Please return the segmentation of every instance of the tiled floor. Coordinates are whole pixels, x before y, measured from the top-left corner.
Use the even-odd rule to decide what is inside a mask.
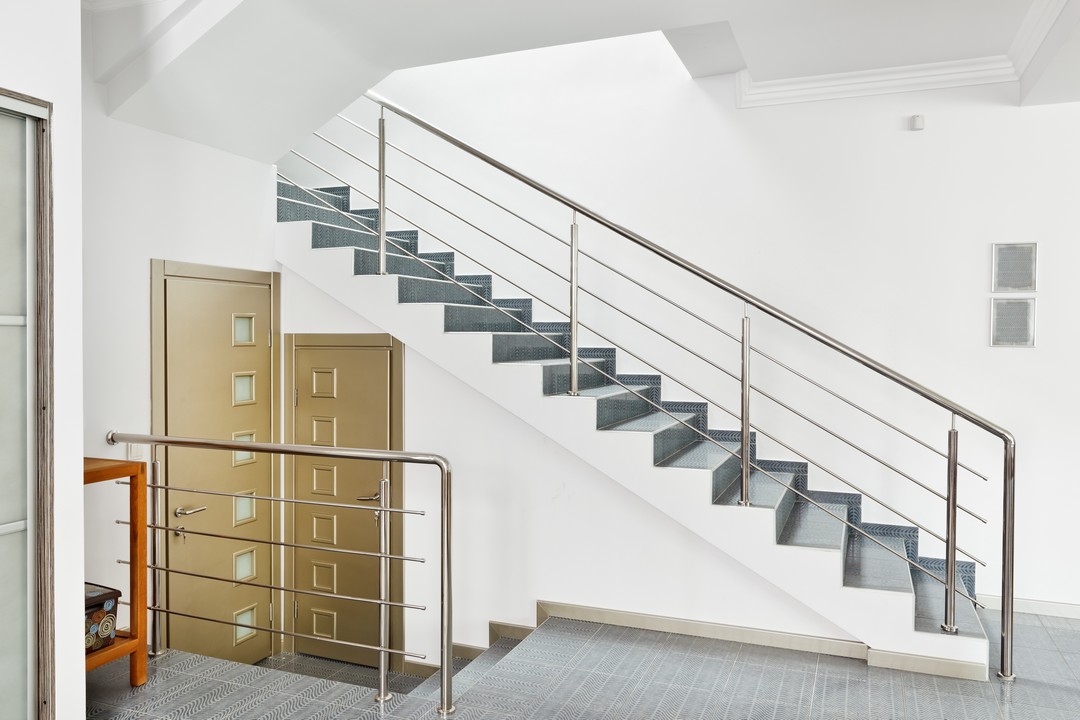
[[[458,718],[470,720],[750,720],[914,719],[921,720],[1080,720],[1080,620],[1017,614],[1014,683],[961,681],[871,667],[861,661],[553,618],[516,647],[497,648],[498,658],[477,661],[463,672],[455,688]],[[204,718],[235,720],[247,718],[345,720],[437,718],[430,686],[420,686],[414,695],[399,694],[383,708],[376,708],[371,690],[323,678],[306,677],[270,668],[244,666],[172,652],[154,662],[150,683],[143,688],[129,689],[123,662],[100,668],[88,677],[88,718],[129,718],[133,720]],[[995,613],[980,611],[989,633],[997,634]],[[991,646],[992,665],[996,665],[997,646]]]

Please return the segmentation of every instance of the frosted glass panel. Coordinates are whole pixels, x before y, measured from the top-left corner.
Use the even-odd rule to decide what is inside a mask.
[[[233,466],[249,463],[254,461],[254,453],[249,451],[233,451]],[[255,438],[253,433],[238,433],[233,435],[233,440],[239,442],[254,442]]]
[[[256,575],[255,568],[255,549],[237,553],[234,557],[234,580],[239,581],[245,581],[253,579]]]
[[[27,435],[26,380],[26,327],[0,326],[0,495],[4,500],[0,504],[0,525],[18,520],[25,520],[27,513],[27,474],[26,457]]]
[[[0,617],[5,619],[4,638],[0,646],[0,694],[4,709],[0,713],[4,718],[26,718],[28,666],[27,625],[27,559],[26,532],[22,531],[0,536],[0,578],[4,578],[4,588],[0,595]]]
[[[234,525],[238,525],[255,520],[255,500],[252,498],[246,498],[238,497],[234,499]]]
[[[234,325],[233,330],[233,345],[250,345],[254,344],[254,316],[234,315],[233,321]]]
[[[234,615],[234,622],[245,625],[254,625],[256,620],[256,609],[252,607],[239,612]],[[234,627],[234,643],[237,644],[252,637],[256,634],[255,630],[250,628]]]
[[[234,399],[234,405],[246,404],[253,403],[255,398],[254,381],[254,375],[250,374],[236,374],[234,377],[234,387],[233,391]]]
[[[0,113],[0,315],[13,315],[20,316],[26,314],[26,292],[27,200],[26,175],[27,171],[26,120]]]

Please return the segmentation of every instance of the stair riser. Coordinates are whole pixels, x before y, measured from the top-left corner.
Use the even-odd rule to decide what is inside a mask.
[[[438,279],[443,277],[436,272],[442,268],[432,268],[415,259],[403,256],[387,254],[387,273],[394,275],[433,279]],[[379,271],[378,264],[378,253],[357,249],[354,258],[354,275],[377,275]]]
[[[378,253],[378,236],[360,231],[355,227],[348,228],[337,225],[327,225],[317,223],[312,226],[312,247],[317,249],[339,247],[355,247]],[[409,252],[415,254],[415,247],[402,243],[400,248],[388,243],[387,250],[388,255],[408,256]]]
[[[530,333],[511,335],[493,335],[492,361],[497,363],[504,362],[519,362],[533,360],[555,359],[568,357],[568,351],[557,346],[542,337]],[[557,343],[561,343],[561,337],[556,335],[544,336]]]
[[[398,285],[398,303],[451,303],[461,305],[487,306],[482,294],[482,288],[468,288],[459,286],[448,281],[444,282],[411,277],[400,277]]]
[[[654,464],[658,464],[693,443],[701,439],[701,435],[695,430],[701,419],[695,416],[686,421],[690,427],[681,423],[677,423],[654,434]]]
[[[544,395],[556,395],[569,393],[570,387],[570,373],[569,364],[544,366],[543,391]],[[597,370],[588,364],[580,363],[578,367],[578,389],[589,389],[607,385],[609,381]]]
[[[528,333],[527,327],[521,322],[520,313],[510,310],[505,313],[495,308],[475,306],[446,305],[444,309],[444,332],[451,332]]]
[[[597,402],[596,413],[597,421],[596,425],[597,429],[602,430],[624,421],[644,415],[650,412],[654,409],[647,400],[628,390],[616,395],[599,398]]]
[[[712,494],[712,500],[714,504],[718,502],[721,497],[728,492],[731,487],[737,484],[741,481],[741,463],[738,457],[732,456],[726,460],[718,467],[713,471]]]
[[[776,540],[778,543],[798,498],[794,491],[787,490],[777,506],[775,516]]]
[[[368,220],[349,213],[343,214],[327,207],[312,206],[316,203],[308,204],[283,199],[279,199],[277,203],[277,218],[279,222],[293,222],[312,221],[352,229],[365,229],[375,231]]]
[[[349,211],[349,201],[347,193],[327,192],[314,189],[302,189],[287,183],[279,182],[277,188],[278,203],[284,199],[317,206],[321,206],[324,201],[343,211]]]

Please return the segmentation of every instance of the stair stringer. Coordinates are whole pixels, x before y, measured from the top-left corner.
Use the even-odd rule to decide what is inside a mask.
[[[839,550],[777,545],[774,509],[715,505],[710,502],[712,474],[705,470],[657,467],[653,463],[652,434],[597,431],[595,398],[542,395],[542,367],[527,363],[492,363],[490,334],[482,332],[445,333],[443,304],[398,304],[398,276],[353,275],[353,248],[310,249],[311,222],[279,223],[275,257],[285,266],[511,412],[767,581],[876,651],[955,662],[987,668],[988,646],[986,639],[931,634],[914,631],[914,594],[843,586],[843,553]]]

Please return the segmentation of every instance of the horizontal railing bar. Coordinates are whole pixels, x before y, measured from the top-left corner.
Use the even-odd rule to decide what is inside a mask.
[[[345,509],[365,510],[375,512],[383,511],[401,514],[421,516],[426,515],[425,511],[394,508],[382,508],[378,506],[352,505],[322,501],[317,501],[256,495],[182,487],[173,485],[147,483],[147,488],[180,492],[247,499],[322,507],[329,507]]]
[[[228,441],[220,440],[185,438],[169,436],[123,433],[111,431],[105,436],[110,445],[121,443],[142,444],[217,450],[232,450],[262,453],[363,460],[368,460],[436,465],[445,470],[449,470],[450,464],[445,457],[434,454],[389,450],[329,447],[290,444]]]
[[[290,543],[279,541],[240,537],[181,528],[147,523],[146,527],[150,529],[168,531],[180,531],[191,535],[244,542],[252,542],[279,547],[309,550],[364,557],[383,558],[400,561],[426,563],[426,558],[387,554],[385,555],[377,552],[354,550],[343,548],[332,548],[302,544]],[[129,521],[119,519],[114,522],[119,525],[130,525]]]
[[[767,392],[752,384],[751,388],[764,398],[768,399],[776,404],[856,450],[862,453],[867,457],[874,460],[888,469],[943,500],[947,500],[946,495],[927,485],[867,450],[830,429]],[[957,507],[972,517],[986,524],[986,519],[962,505],[958,504]]]
[[[950,411],[1000,438],[1011,446],[1016,445],[1012,434],[1003,428],[830,336],[681,257],[578,203],[482,152],[372,91],[368,91],[365,96],[372,101],[548,197],[572,209],[630,241],[799,331],[828,347],[919,395],[925,399]]]
[[[160,613],[235,627],[260,631],[286,636],[299,638],[381,652],[419,659],[426,659],[427,655],[424,654],[365,644],[282,630],[269,627],[245,624],[205,617],[159,607],[153,606],[147,609],[153,612]]]
[[[197,573],[148,563],[147,569],[214,581],[263,589],[274,590],[323,598],[377,605],[383,605],[405,609],[426,611],[426,606],[344,595],[312,590],[303,590],[298,588],[245,581]],[[130,565],[128,560],[117,560],[118,564]],[[182,529],[172,528],[173,532],[184,533]]]
[[[318,209],[326,209],[326,206],[318,205],[297,200],[278,195],[276,199],[301,205],[307,207]],[[370,228],[356,218],[352,218],[356,220],[360,228],[357,232],[375,237],[379,237],[377,233],[372,232]],[[332,205],[327,201],[329,207],[340,212],[348,217],[349,214]],[[306,192],[305,187],[293,185]],[[278,172],[278,176],[285,177]]]
[[[755,426],[757,432],[789,451],[803,458],[807,463],[816,467],[849,487],[856,492],[870,499],[884,508],[940,541],[945,542],[945,537],[919,523],[910,517],[851,482],[821,463],[814,460],[805,454],[800,452],[759,427]],[[985,567],[986,563],[972,554],[958,547],[957,550],[972,560]]]
[[[559,236],[525,217],[499,203],[423,160],[399,146],[391,142],[386,142],[387,146],[416,162],[449,181],[480,198],[554,239],[563,242]],[[354,121],[338,113],[337,117],[374,138],[379,139],[376,134]]]

